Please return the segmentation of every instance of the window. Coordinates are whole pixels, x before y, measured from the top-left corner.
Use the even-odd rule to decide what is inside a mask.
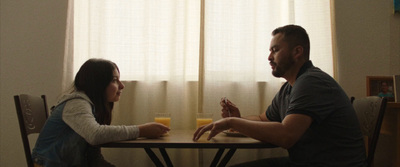
[[[269,53],[269,43],[271,39],[271,31],[277,27],[289,24],[297,24],[302,26],[308,31],[311,42],[311,60],[329,74],[333,75],[330,10],[330,0],[317,1],[309,0],[304,1],[286,0],[204,0],[204,56],[200,56],[200,48],[201,14],[201,1],[173,0],[162,1],[154,0],[137,0],[133,1],[116,0],[112,1],[74,1],[74,73],[76,73],[81,64],[89,58],[96,57],[109,59],[117,63],[121,71],[121,79],[142,81],[149,80],[158,80],[167,81],[173,78],[182,78],[187,81],[197,81],[200,74],[213,76],[210,78],[232,81],[250,80],[255,81],[268,81],[271,77],[267,57]]]

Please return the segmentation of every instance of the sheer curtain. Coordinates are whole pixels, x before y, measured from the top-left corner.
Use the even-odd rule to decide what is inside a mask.
[[[268,62],[269,46],[271,31],[277,27],[289,24],[297,24],[302,26],[309,32],[311,43],[311,58],[315,65],[333,76],[330,10],[330,1],[258,0],[168,0],[164,1],[148,0],[125,1],[121,0],[107,1],[76,1],[70,0],[64,68],[64,83],[71,83],[74,75],[83,62],[92,57],[109,59],[117,63],[121,72],[121,78],[126,86],[120,101],[116,103],[113,115],[113,124],[140,124],[152,121],[155,112],[169,112],[172,116],[171,129],[195,129],[195,113],[200,112],[212,112],[214,120],[220,119],[219,99],[225,96],[239,106],[243,115],[251,115],[263,113],[284,80],[272,77]],[[175,166],[207,166],[217,150],[169,149],[168,152]],[[141,166],[151,166],[152,162],[142,149],[104,149],[104,156],[117,166],[128,166],[134,164]],[[273,149],[271,150],[238,150],[230,162],[230,164],[266,157],[287,155],[283,149]]]

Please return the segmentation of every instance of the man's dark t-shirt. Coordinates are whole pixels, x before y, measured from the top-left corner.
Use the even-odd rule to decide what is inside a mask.
[[[288,149],[290,161],[293,166],[329,166],[352,167],[365,166],[365,160],[366,156],[362,133],[360,129],[358,120],[356,114],[348,97],[336,81],[326,73],[317,68],[312,65],[311,60],[301,68],[293,87],[286,82],[281,88],[266,111],[266,115],[269,120],[281,122],[288,114],[304,114],[310,116],[313,121],[309,128],[303,135],[295,145]]]

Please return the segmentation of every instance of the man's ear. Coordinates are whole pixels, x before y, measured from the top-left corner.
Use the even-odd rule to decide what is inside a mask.
[[[295,46],[293,49],[293,52],[294,58],[299,59],[299,58],[303,58],[304,52],[304,48],[302,46],[298,45],[299,46]]]

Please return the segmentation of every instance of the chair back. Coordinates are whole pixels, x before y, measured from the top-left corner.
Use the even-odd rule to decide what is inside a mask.
[[[368,166],[372,166],[374,156],[378,140],[383,119],[384,115],[386,109],[387,99],[376,96],[369,96],[364,98],[356,99],[353,102],[353,106],[356,112],[360,125],[363,135],[368,137],[368,144],[367,149],[368,147],[367,160]]]
[[[30,134],[40,133],[40,132],[46,121],[48,117],[48,111],[46,99],[45,95],[40,96],[42,97],[28,95],[26,94],[19,95],[15,95],[14,100],[18,118],[20,129],[22,139],[25,153],[26,160],[29,167],[33,167],[33,163],[31,153],[31,149],[28,138]]]

